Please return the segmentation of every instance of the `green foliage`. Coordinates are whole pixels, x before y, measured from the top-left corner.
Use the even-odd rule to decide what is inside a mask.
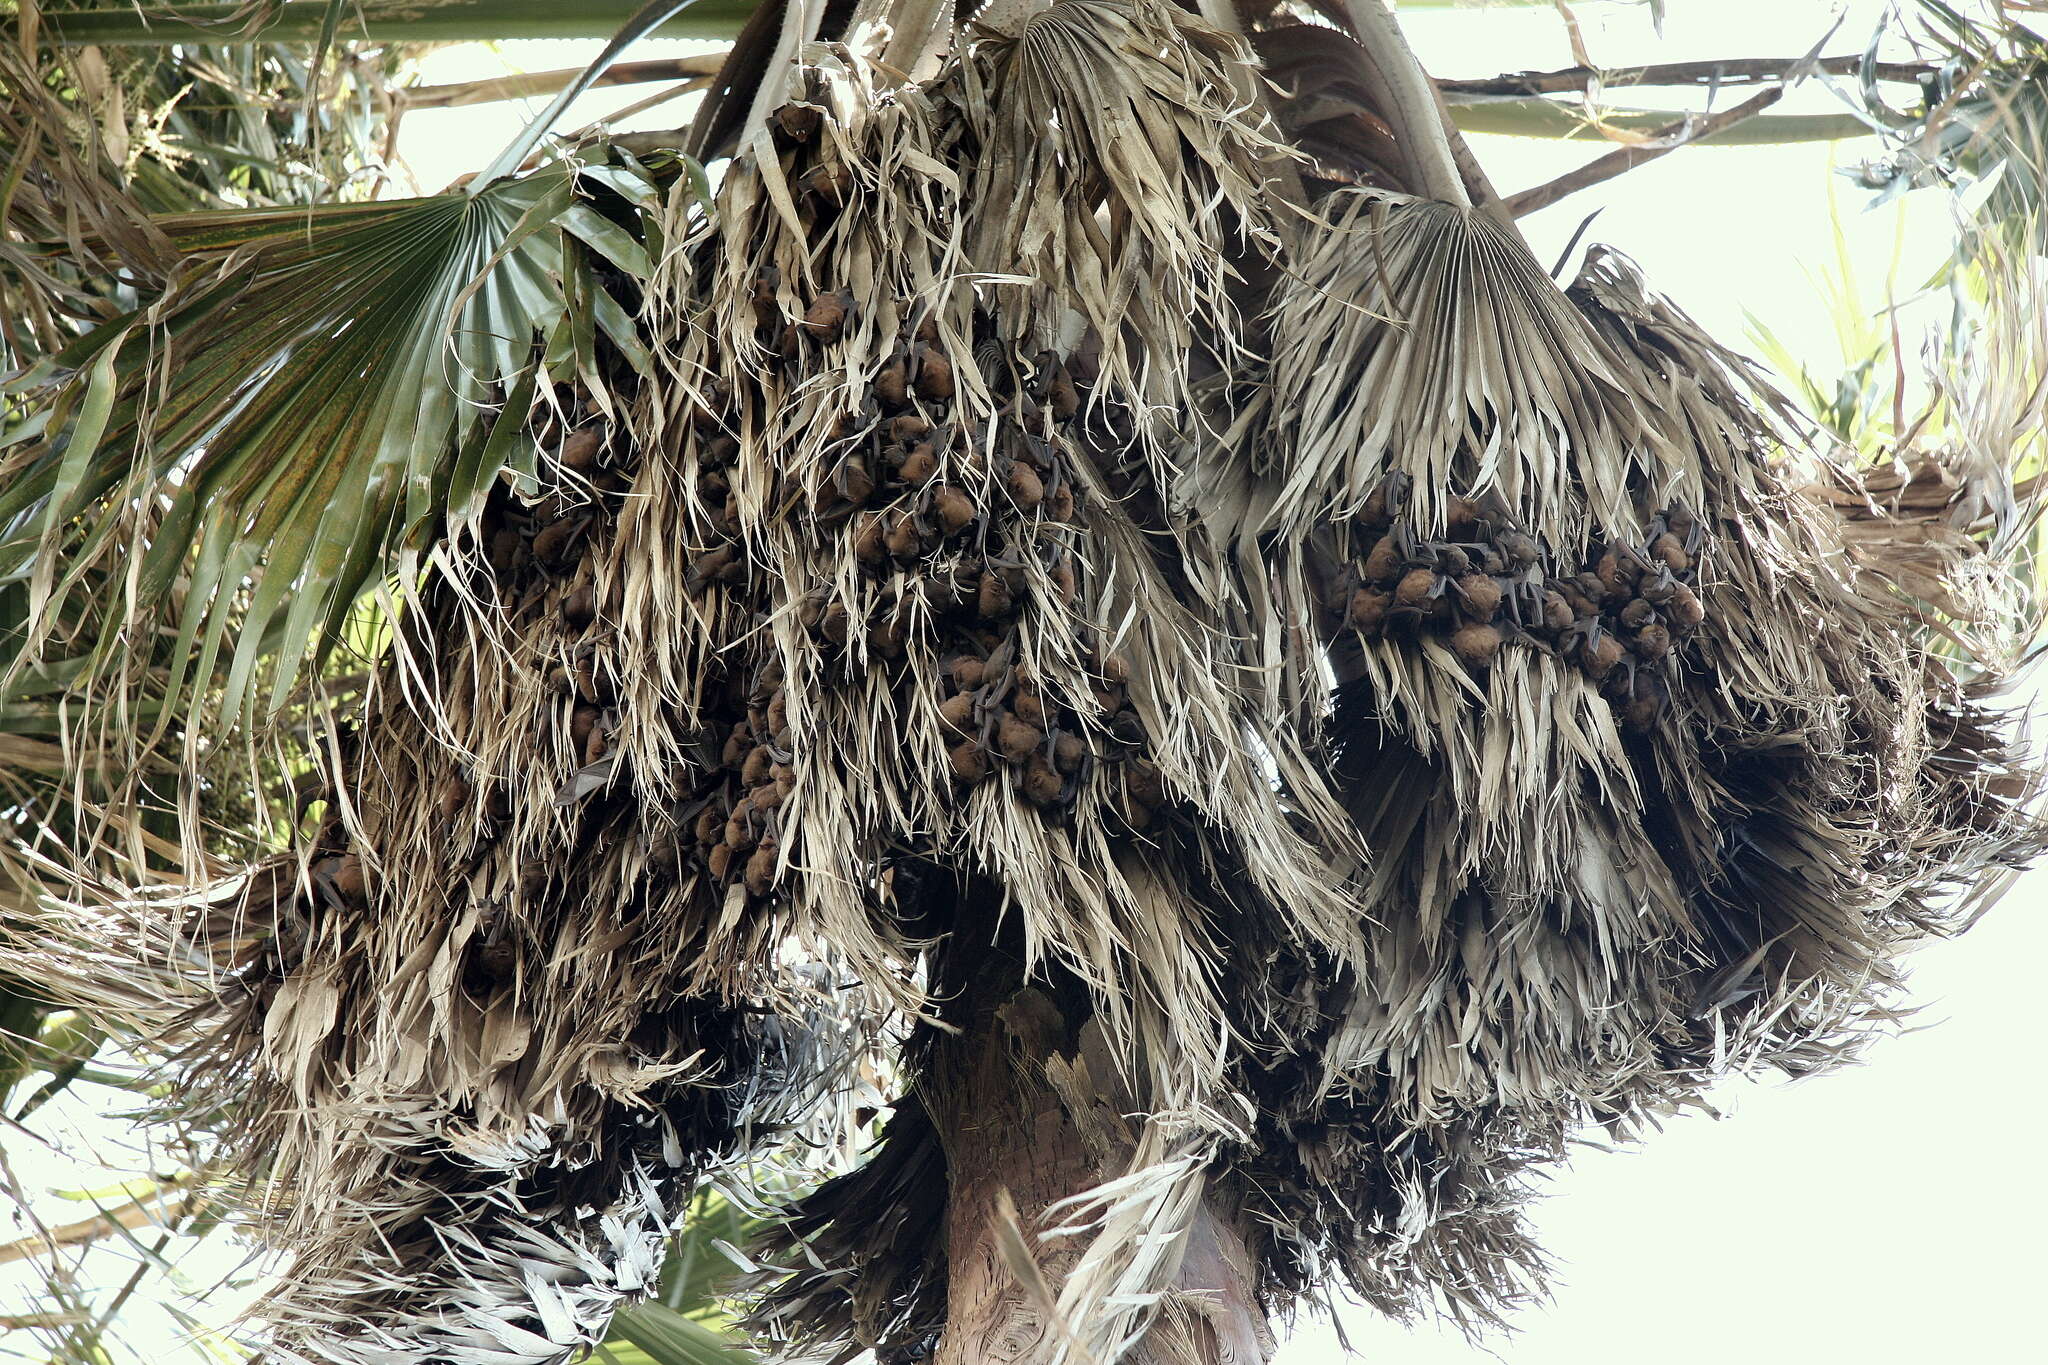
[[[708,1186],[692,1201],[683,1226],[672,1245],[658,1294],[651,1301],[622,1310],[615,1318],[610,1335],[595,1359],[612,1359],[619,1365],[754,1365],[756,1354],[734,1333],[723,1303],[723,1292],[739,1267],[724,1248],[747,1245],[763,1230],[763,1219],[749,1216]]]
[[[1763,318],[1747,314],[1750,335],[1761,356],[1792,385],[1793,393],[1807,413],[1844,444],[1868,456],[1876,454],[1899,434],[1894,414],[1907,400],[1901,386],[1905,383],[1888,324],[1895,299],[1871,295],[1855,268],[1837,197],[1830,196],[1830,222],[1835,259],[1813,275],[1834,328],[1841,371],[1831,377],[1824,371],[1816,373],[1817,358],[1800,354],[1777,335]],[[1890,277],[1896,277],[1903,240],[1903,216],[1899,216]]]
[[[646,162],[596,146],[459,192],[419,199],[374,199],[387,183],[373,158],[398,60],[337,49],[331,62],[235,43],[116,52],[111,69],[73,57],[32,72],[11,44],[0,44],[0,141],[14,170],[0,268],[8,368],[0,419],[0,916],[18,916],[83,875],[137,886],[182,870],[181,803],[237,858],[279,837],[272,808],[291,799],[325,706],[359,687],[358,663],[388,643],[395,607],[448,518],[472,515],[498,477],[532,471],[526,414],[562,378],[602,392],[601,365],[645,363],[619,297],[661,236],[652,223],[671,189],[697,194],[702,173],[671,156]],[[86,1020],[50,1013],[29,983],[0,975],[0,1095],[21,1122],[84,1079],[143,1100],[141,1078]],[[32,1252],[46,1273],[47,1321],[35,1329],[53,1361],[135,1360],[118,1342],[119,1307],[152,1275],[181,1293],[175,1253],[214,1220],[186,1215],[179,1236],[109,1226],[90,1256],[132,1255],[135,1273],[109,1307],[78,1287],[69,1257]],[[239,1347],[200,1333],[187,1346],[196,1359],[240,1359]],[[237,722],[262,720],[266,744],[227,745]],[[337,129],[337,103],[357,120]]]
[[[0,471],[0,572],[30,579],[30,623],[17,647],[40,648],[104,555],[134,555],[140,571],[133,589],[84,608],[87,633],[63,643],[82,650],[93,673],[130,648],[130,630],[163,614],[178,633],[170,661],[173,696],[211,684],[216,662],[226,657],[221,712],[236,716],[248,706],[259,660],[275,658],[270,710],[283,703],[302,660],[325,652],[357,599],[385,576],[394,553],[424,545],[449,494],[473,495],[481,470],[469,460],[458,488],[456,450],[478,439],[494,394],[531,374],[537,339],[567,334],[560,223],[574,200],[566,170],[558,167],[477,194],[295,210],[269,209],[163,220],[162,228],[185,261],[162,298],[105,324],[8,386],[8,396],[50,414],[43,437],[25,444]]]
[[[1958,244],[1965,258],[1985,250],[1976,233],[1993,232],[2014,245],[2042,246],[2042,186],[2048,183],[2048,41],[2009,14],[1972,15],[1939,0],[1919,0],[1916,24],[1905,30],[1931,58],[1917,105],[1898,109],[1885,102],[1867,73],[1860,89],[1866,111],[1887,140],[1887,154],[1864,163],[1856,178],[1882,202],[1918,188],[1941,185],[1960,192],[1978,188],[1975,231],[1963,233]]]
[[[751,1365],[755,1358],[751,1352],[734,1344],[731,1338],[665,1304],[653,1301],[621,1312],[615,1320],[613,1335],[600,1349],[597,1358],[621,1365]]]
[[[11,370],[58,349],[94,321],[114,316],[133,303],[132,287],[157,285],[165,245],[146,215],[370,198],[388,189],[390,168],[383,164],[396,85],[408,65],[405,48],[326,45],[315,54],[294,46],[207,40],[160,48],[31,49],[0,42],[0,148],[10,169],[1,204],[12,233],[0,243],[0,351]]]

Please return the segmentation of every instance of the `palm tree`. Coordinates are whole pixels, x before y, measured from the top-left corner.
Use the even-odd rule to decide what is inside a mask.
[[[10,72],[15,144],[87,149],[22,171],[8,287],[36,312],[0,473],[10,694],[61,701],[61,771],[106,774],[88,799],[10,798],[45,830],[7,932],[43,990],[157,1042],[182,1111],[208,1132],[290,1265],[268,1308],[277,1362],[566,1361],[659,1278],[665,1236],[707,1169],[875,1127],[857,1166],[797,1200],[755,1253],[754,1326],[789,1347],[894,1361],[1263,1359],[1274,1314],[1342,1282],[1388,1313],[1490,1323],[1540,1290],[1544,1266],[1516,1207],[1586,1125],[1630,1137],[1733,1068],[1806,1074],[1838,1063],[1897,1008],[1900,953],[1968,916],[2037,845],[2027,768],[1993,702],[2026,610],[2008,575],[2031,518],[2011,470],[2038,417],[2030,398],[1951,412],[1952,451],[1908,436],[1860,469],[1609,252],[1557,287],[1497,194],[1379,0],[1180,8],[1163,0],[1000,0],[972,17],[910,1],[752,10],[688,131],[538,151],[544,119],[461,189],[429,198],[151,212],[80,133],[61,79]],[[125,16],[42,14],[57,39],[122,41]],[[330,43],[340,6],[257,7],[249,24],[304,22]],[[1930,124],[1981,93],[1978,70],[1921,111]],[[633,15],[598,67],[681,5]],[[2027,377],[2019,348],[1984,371]]]

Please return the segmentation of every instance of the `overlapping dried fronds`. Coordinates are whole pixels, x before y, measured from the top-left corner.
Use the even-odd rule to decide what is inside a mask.
[[[969,1200],[1017,1150],[961,1138],[975,1107],[1072,1128],[1096,1187],[1029,1203],[1061,1228],[1005,1262],[1031,1272],[1034,1357],[1115,1360],[1152,1330],[1161,1358],[1201,1358],[1200,1274],[1244,1273],[1274,1306],[1342,1276],[1384,1309],[1486,1322],[1540,1290],[1543,1264],[1516,1215],[1526,1176],[1588,1124],[1630,1135],[1732,1067],[1825,1068],[1890,1016],[1897,952],[2034,849],[2031,786],[1987,700],[2001,661],[1965,618],[1999,608],[1994,553],[2024,507],[1993,462],[1870,477],[1788,457],[1789,426],[1754,377],[1607,255],[1559,291],[1512,233],[1476,209],[1322,181],[1305,207],[1238,40],[1157,0],[1063,0],[910,84],[848,47],[812,43],[706,207],[617,163],[575,234],[626,267],[588,314],[638,323],[583,333],[577,382],[531,429],[540,454],[441,539],[360,718],[324,745],[325,814],[307,848],[178,928],[220,980],[175,986],[194,1094],[225,1108],[297,1261],[276,1305],[281,1360],[564,1360],[646,1276],[654,1237],[698,1169],[791,1132],[846,1131],[846,1105],[896,1104],[867,1162],[797,1206],[759,1322],[785,1342],[918,1356],[945,1320],[949,1276],[1024,1239]],[[1985,647],[1971,672],[1944,657],[1941,629]]]
[[[1596,254],[1568,297],[1602,373],[1624,376],[1655,439],[1628,446],[1626,530],[1582,529],[1572,497],[1521,518],[1486,453],[1519,449],[1482,425],[1453,466],[1445,533],[1404,512],[1402,470],[1371,486],[1349,548],[1323,616],[1340,674],[1332,742],[1374,854],[1372,975],[1362,984],[1333,979],[1312,1049],[1323,1080],[1261,1105],[1282,1134],[1316,1133],[1300,1168],[1283,1178],[1269,1156],[1260,1189],[1282,1207],[1297,1198],[1301,1283],[1333,1257],[1376,1304],[1403,1313],[1436,1294],[1457,1317],[1483,1320],[1524,1295],[1541,1262],[1513,1219],[1518,1173],[1588,1122],[1626,1133],[1732,1066],[1816,1071],[1849,1056],[1894,1007],[1895,953],[1914,936],[1970,911],[1951,892],[1995,890],[2036,839],[2022,806],[2034,784],[2004,750],[1981,675],[1964,684],[1936,657],[1928,607],[1878,585],[1850,548],[1876,538],[1874,502],[1861,524],[1834,516],[1779,453],[1784,433],[1767,390],[1611,256]],[[1886,521],[1921,546],[1921,570],[1945,583],[1986,576],[1975,536],[1927,537]],[[1514,413],[1520,394],[1490,388],[1478,422]]]
[[[1189,486],[1160,489],[1159,503],[1197,507],[1200,537],[1280,532],[1270,565],[1241,564],[1237,601],[1304,602],[1293,642],[1326,642],[1339,676],[1331,754],[1374,863],[1358,908],[1369,946],[1357,967],[1248,930],[1271,915],[1242,904],[1226,962],[1288,962],[1301,980],[1277,997],[1268,971],[1224,971],[1244,1045],[1229,1080],[1259,1115],[1258,1156],[1211,1170],[1276,1210],[1267,1260],[1276,1282],[1306,1289],[1333,1262],[1391,1312],[1432,1299],[1476,1322],[1532,1293],[1541,1265],[1513,1214],[1522,1169],[1560,1156],[1567,1134],[1592,1121],[1627,1133],[1733,1065],[1812,1070],[1838,1059],[1889,1009],[1889,958],[1951,885],[1978,884],[2032,846],[2015,804],[2028,785],[1998,755],[1992,719],[1930,659],[1922,615],[1875,607],[1832,522],[1775,467],[1784,437],[1754,379],[1610,261],[1598,258],[1575,294],[1557,291],[1519,242],[1470,209],[1379,194],[1323,201],[1329,224],[1302,232],[1273,300],[1270,415],[1239,424]],[[935,1315],[932,1267],[879,1280],[925,1299],[840,1320],[859,1340],[895,1340]],[[800,1275],[782,1317],[814,1326],[823,1283]],[[829,1217],[816,1234],[870,1268],[878,1249]],[[1929,571],[1953,580],[1983,545],[1950,540]],[[1191,579],[1211,572],[1197,534],[1179,543]],[[1304,648],[1291,671],[1311,679],[1321,664]]]
[[[984,44],[960,69],[959,109],[974,126],[977,149],[969,246],[975,260],[1017,274],[1018,304],[1006,310],[1000,338],[1026,352],[1074,349],[1085,331],[1098,339],[1101,381],[1130,403],[1141,442],[1153,446],[1152,424],[1191,412],[1187,385],[1218,369],[1228,373],[1244,362],[1233,294],[1234,259],[1276,246],[1277,190],[1295,154],[1273,140],[1241,42],[1168,5],[1070,0],[1032,13],[1011,37]]]
[[[731,172],[705,252],[678,260],[703,275],[670,287],[677,314],[655,349],[669,358],[676,406],[656,419],[677,457],[624,523],[630,564],[685,544],[698,558],[670,579],[668,602],[624,607],[629,766],[650,803],[674,777],[675,737],[644,720],[674,709],[683,727],[716,721],[708,661],[752,678],[775,705],[742,739],[763,747],[775,790],[739,788],[731,823],[704,832],[713,870],[745,868],[747,894],[780,906],[789,932],[837,944],[871,987],[909,946],[877,931],[906,916],[894,890],[904,866],[945,865],[995,879],[1021,922],[1029,964],[1050,963],[1086,983],[1158,1118],[1138,1168],[1155,1172],[1235,1128],[1219,1111],[1229,1031],[1208,963],[1217,951],[1197,870],[1216,856],[1241,866],[1290,941],[1341,954],[1353,938],[1331,871],[1344,849],[1305,842],[1275,792],[1271,771],[1308,772],[1221,620],[1187,597],[1150,539],[1173,532],[1161,517],[1147,447],[1185,458],[1188,436],[1138,435],[1185,377],[1151,372],[1186,322],[1133,317],[1106,342],[1061,301],[1150,277],[1171,244],[1208,241],[1189,219],[1218,193],[1198,180],[1146,210],[1174,226],[1090,236],[1057,225],[1092,218],[1094,201],[1040,206],[1058,222],[986,224],[973,206],[1010,202],[1008,159],[1022,132],[979,114],[1026,72],[1035,101],[1068,99],[1051,81],[1102,79],[1103,60],[1064,74],[1022,54],[1042,22],[1133,59],[1135,13],[1170,75],[1214,38],[1171,12],[1073,4],[1054,9],[932,90],[871,91],[872,72],[850,55],[822,59],[810,97],[783,115],[784,156]],[[1068,1286],[1090,1304],[1145,1289],[1157,1270],[1132,1264],[1129,1238],[1099,1237]],[[1177,806],[1198,832],[1185,865],[1143,858],[1143,830]],[[1118,176],[1084,140],[1066,150],[1076,181],[1103,196]],[[1130,1310],[1076,1315],[1113,1345]],[[986,940],[996,924],[948,917],[948,933]],[[1201,1162],[1180,1161],[1181,1183],[1199,1185]]]

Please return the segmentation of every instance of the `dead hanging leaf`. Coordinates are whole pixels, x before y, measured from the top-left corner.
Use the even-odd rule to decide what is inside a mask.
[[[619,765],[621,753],[614,751],[579,769],[563,784],[554,798],[553,804],[556,809],[566,808],[607,787],[612,783]]]
[[[98,132],[110,160],[117,167],[126,167],[130,148],[125,91],[111,79],[104,53],[96,46],[77,49],[72,60],[72,68],[88,106],[93,111],[98,127]]]

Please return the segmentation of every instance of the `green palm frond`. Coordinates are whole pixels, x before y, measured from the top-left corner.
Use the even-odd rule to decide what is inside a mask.
[[[754,1365],[760,1358],[733,1324],[727,1299],[743,1266],[737,1252],[781,1225],[771,1217],[750,1213],[709,1185],[699,1190],[671,1244],[658,1292],[648,1302],[621,1309],[595,1359],[623,1365]],[[797,1171],[770,1166],[765,1183],[789,1198],[804,1186]],[[759,1183],[765,1174],[757,1171],[750,1177]]]
[[[615,233],[579,194],[575,172],[560,163],[477,192],[377,203],[176,216],[157,221],[180,258],[163,295],[108,322],[6,386],[19,424],[46,423],[0,463],[0,582],[25,580],[31,597],[28,629],[7,644],[16,671],[33,656],[83,657],[90,675],[135,655],[139,631],[171,629],[171,694],[208,687],[222,666],[221,713],[247,713],[260,661],[274,655],[269,708],[283,704],[303,662],[331,648],[354,602],[432,540],[451,504],[460,514],[511,458],[510,441],[488,439],[509,391],[522,405],[538,381],[544,342],[555,372],[598,383],[595,337],[602,332],[629,363],[640,357],[623,310],[592,280],[594,260],[639,269],[645,257],[618,249]],[[652,174],[631,163],[606,168],[606,180],[654,204],[660,193]],[[90,580],[93,569],[132,555],[133,580]],[[59,640],[62,621],[82,628]]]
[[[750,1215],[712,1188],[706,1186],[692,1199],[682,1230],[675,1239],[665,1266],[658,1298],[664,1306],[698,1320],[716,1316],[720,1300],[741,1268],[726,1249],[747,1246],[774,1224],[771,1219]]]

